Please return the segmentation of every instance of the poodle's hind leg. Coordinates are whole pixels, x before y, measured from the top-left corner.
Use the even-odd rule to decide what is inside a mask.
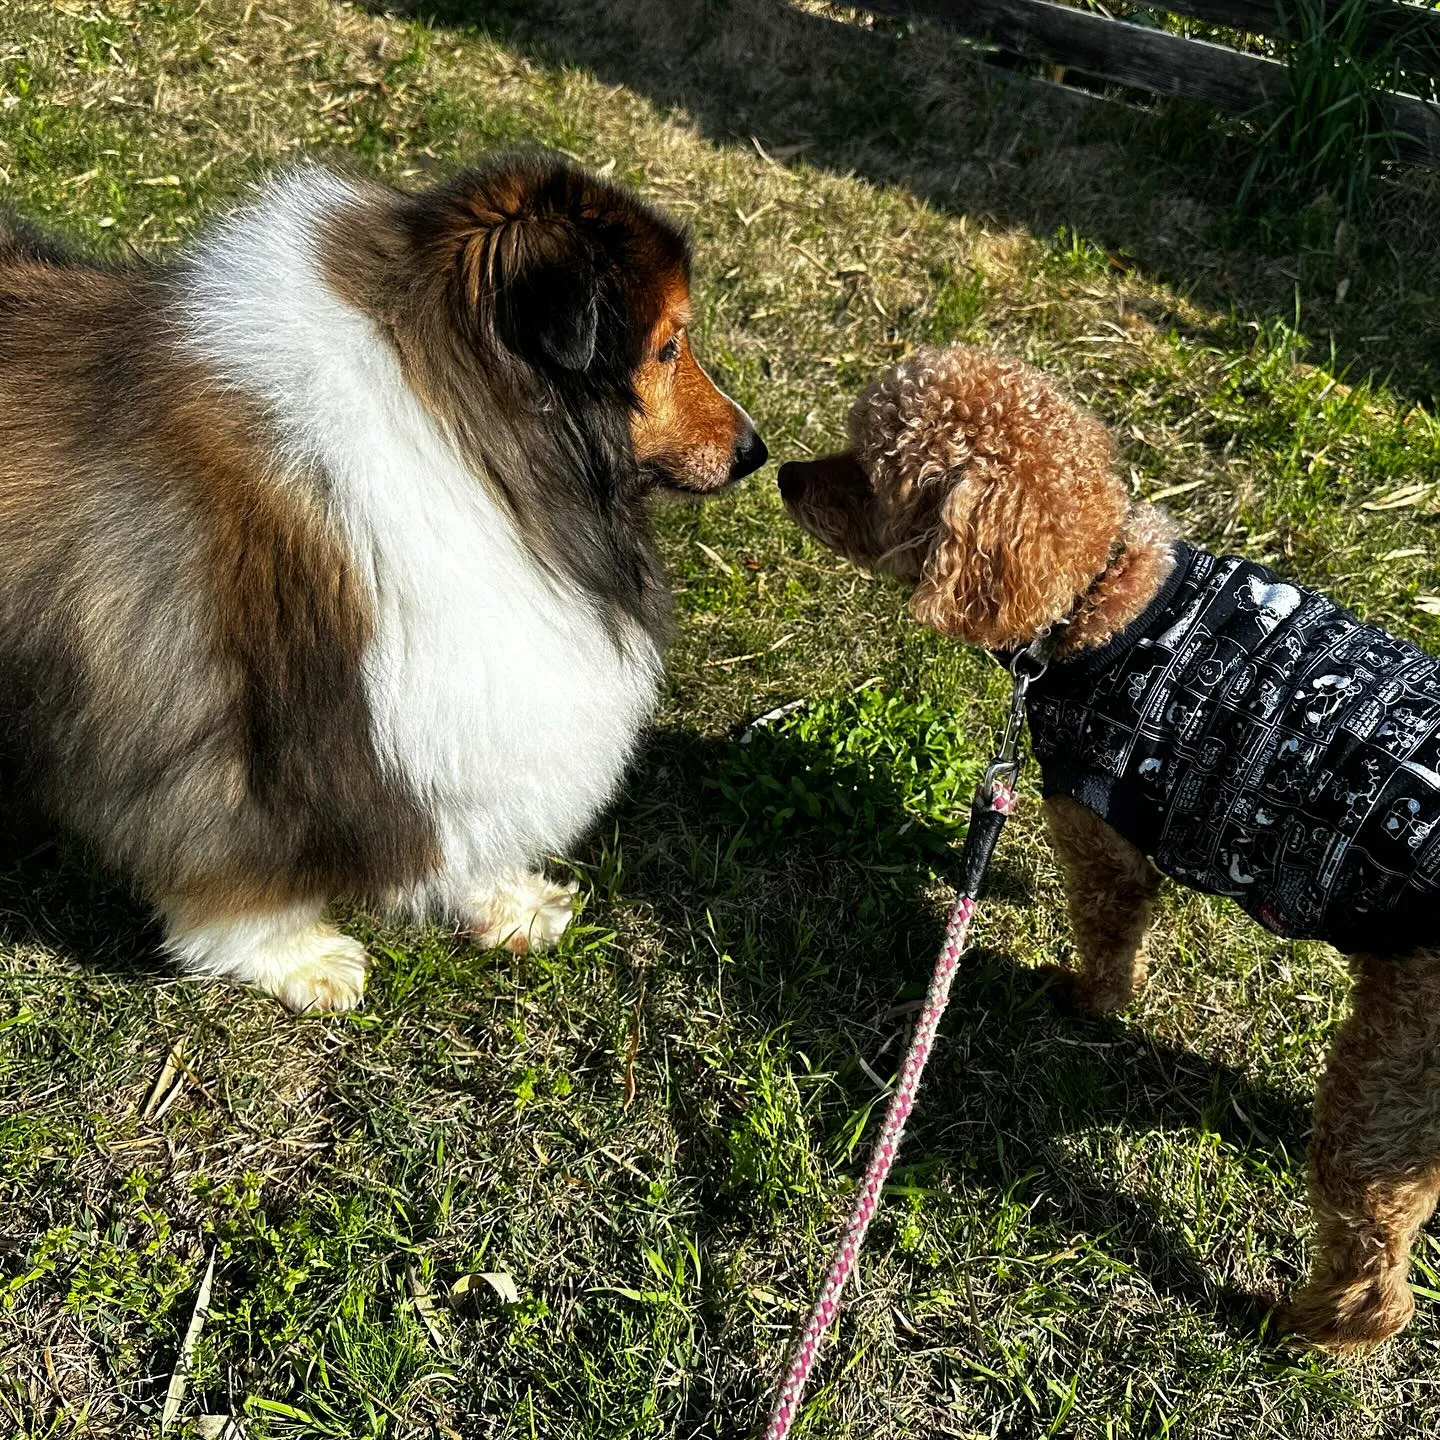
[[[1433,1212],[1440,1189],[1440,1074],[1435,1067],[1440,1045],[1440,950],[1422,950],[1399,956],[1357,955],[1350,960],[1355,979],[1350,1014],[1337,1034],[1318,1088],[1308,1162],[1311,1199],[1317,1228],[1311,1277],[1279,1317],[1282,1330],[1331,1353],[1364,1350],[1391,1336],[1407,1323],[1415,1307],[1407,1278],[1413,1237]]]
[[[1144,942],[1163,877],[1142,851],[1119,835],[1109,824],[1067,796],[1053,796],[1045,801],[1045,813],[1052,844],[1062,869],[1075,948],[1080,962],[1079,973],[1061,972],[1066,981],[1068,1001],[1077,1009],[1096,1015],[1109,1014],[1126,1006],[1142,988],[1146,973]]]
[[[363,945],[320,920],[323,906],[318,901],[296,903],[273,909],[221,913],[184,901],[173,901],[161,907],[165,920],[165,948],[184,971],[254,987],[274,996],[294,1012],[346,1011],[360,1004],[369,962]]]

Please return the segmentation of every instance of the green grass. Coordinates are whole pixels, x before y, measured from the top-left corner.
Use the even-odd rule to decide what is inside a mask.
[[[1339,0],[1338,5],[1320,0],[1297,0],[1292,15],[1297,38],[1285,48],[1290,92],[1265,130],[1241,190],[1242,203],[1264,189],[1270,206],[1274,204],[1276,189],[1305,201],[1321,190],[1333,195],[1347,217],[1360,210],[1384,162],[1393,158],[1398,136],[1390,127],[1381,94],[1402,87],[1394,46],[1376,45],[1371,35],[1373,10],[1368,0]]]
[[[1004,711],[999,672],[910,624],[901,597],[801,538],[762,475],[706,508],[664,508],[659,521],[679,611],[669,695],[626,798],[573,861],[587,903],[556,954],[519,961],[349,915],[378,960],[363,1012],[297,1022],[266,1001],[179,979],[158,964],[144,914],[64,846],[15,834],[0,865],[0,1435],[151,1435],[209,1257],[216,1282],[181,1416],[240,1416],[249,1436],[740,1437],[751,1433],[843,1216],[936,944],[968,789]],[[0,33],[0,183],[10,201],[105,254],[166,254],[276,163],[318,153],[415,185],[484,148],[533,139],[613,169],[694,227],[700,345],[783,458],[833,446],[855,388],[913,342],[959,338],[996,345],[1050,369],[1113,426],[1135,491],[1168,499],[1196,540],[1265,558],[1433,648],[1440,487],[1440,267],[1434,182],[1381,183],[1364,215],[1344,224],[1325,199],[1267,229],[1234,220],[1244,154],[1186,114],[1096,116],[1074,131],[979,74],[964,48],[927,29],[772,3],[435,4],[430,20],[304,0],[8,0]],[[1158,922],[1151,990],[1124,1020],[1084,1025],[1057,1015],[1037,967],[1069,953],[1054,871],[1031,799],[1010,828],[905,1149],[799,1431],[813,1437],[1380,1437],[1431,1433],[1440,1425],[1440,1246],[1421,1237],[1417,1323],[1377,1357],[1346,1368],[1281,1351],[1264,1338],[1267,1306],[1304,1264],[1303,1151],[1312,1081],[1346,998],[1343,966],[1323,946],[1283,944],[1205,898],[1171,895]],[[784,719],[738,738],[754,717],[799,699]]]

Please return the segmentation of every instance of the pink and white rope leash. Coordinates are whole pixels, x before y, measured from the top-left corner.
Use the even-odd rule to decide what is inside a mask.
[[[859,1192],[779,1390],[763,1440],[782,1440],[789,1434],[825,1333],[838,1313],[843,1292],[893,1166],[965,945],[980,883],[1004,821],[1014,809],[1019,740],[1024,718],[1024,696],[1030,682],[1045,671],[1049,648],[1043,635],[1030,649],[1019,651],[1009,664],[1014,681],[1009,719],[999,752],[976,791],[961,866],[961,891],[948,917],[944,940],[932,973],[928,991]]]

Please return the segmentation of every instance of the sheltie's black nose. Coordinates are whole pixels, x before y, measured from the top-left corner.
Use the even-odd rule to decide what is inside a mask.
[[[768,449],[763,440],[753,426],[747,425],[746,429],[739,439],[733,454],[729,477],[732,482],[749,475],[765,464],[769,457]]]

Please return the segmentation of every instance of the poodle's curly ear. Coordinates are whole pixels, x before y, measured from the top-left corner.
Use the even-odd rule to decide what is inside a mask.
[[[1103,565],[1123,521],[1126,499],[1122,486],[1109,474],[1108,463],[1086,465],[1077,471],[1063,465],[1001,463],[978,455],[952,480],[937,509],[934,541],[909,606],[916,619],[946,636],[995,650],[1027,643],[1047,623],[1066,615]],[[1109,444],[1101,432],[1099,461],[1109,462]]]

